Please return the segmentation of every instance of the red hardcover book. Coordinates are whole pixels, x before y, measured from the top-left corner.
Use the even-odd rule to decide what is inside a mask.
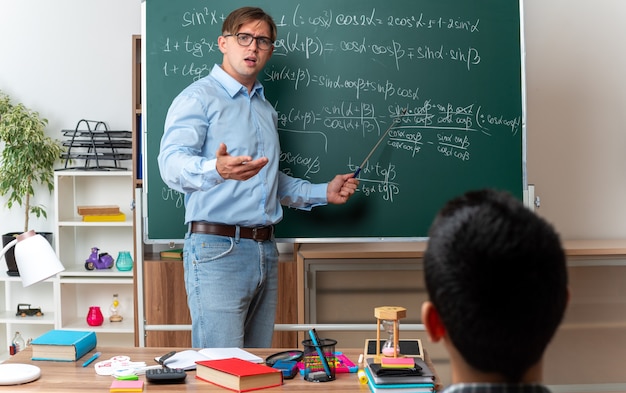
[[[281,371],[265,365],[255,363],[237,358],[229,358],[225,359],[197,361],[196,374],[196,378],[238,392],[242,392],[278,386],[282,385],[283,379],[283,375]]]

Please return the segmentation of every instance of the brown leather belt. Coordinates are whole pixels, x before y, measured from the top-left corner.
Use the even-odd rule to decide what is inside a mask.
[[[191,233],[209,234],[231,237],[236,237],[237,226],[233,225],[218,224],[195,221],[191,223]],[[242,238],[252,239],[259,242],[270,240],[273,234],[273,225],[268,226],[256,227],[239,227],[239,237]]]

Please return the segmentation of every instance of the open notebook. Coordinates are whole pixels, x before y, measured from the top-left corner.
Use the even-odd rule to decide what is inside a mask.
[[[164,365],[170,368],[180,368],[186,370],[191,370],[196,369],[196,361],[205,360],[210,360],[230,358],[237,358],[257,363],[261,363],[265,362],[262,358],[240,348],[232,347],[234,348],[205,348],[197,351],[191,349],[178,352],[166,360],[165,359]],[[158,361],[159,357],[155,357],[155,361]]]

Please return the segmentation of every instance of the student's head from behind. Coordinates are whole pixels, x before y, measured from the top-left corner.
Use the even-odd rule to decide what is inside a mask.
[[[539,365],[545,349],[552,338],[563,317],[568,298],[566,261],[559,237],[551,225],[528,209],[510,194],[491,190],[482,190],[467,193],[447,203],[437,216],[430,229],[428,245],[424,258],[425,278],[429,299],[423,306],[422,315],[430,336],[435,342],[441,339],[472,369],[484,374],[497,375],[506,382],[522,382],[531,367]]]

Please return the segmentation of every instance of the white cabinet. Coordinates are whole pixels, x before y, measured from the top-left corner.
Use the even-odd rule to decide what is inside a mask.
[[[97,247],[100,253],[106,252],[116,260],[120,252],[127,251],[133,254],[134,244],[134,234],[132,205],[134,196],[132,171],[56,171],[55,176],[55,247],[58,255],[66,270],[60,273],[53,283],[55,297],[57,301],[55,325],[59,329],[87,329],[96,331],[100,343],[107,342],[117,345],[134,345],[133,271],[120,271],[114,266],[110,269],[87,270],[84,263],[90,256],[92,247]],[[78,206],[94,206],[96,205],[117,205],[126,217],[125,221],[104,222],[106,221],[85,222],[78,212]],[[87,312],[90,306],[99,306],[105,318],[103,325],[98,327],[90,327],[86,322]],[[124,317],[123,322],[110,322],[108,318],[114,294],[118,294],[120,314]]]
[[[120,251],[133,251],[133,217],[131,209],[133,198],[132,171],[57,171],[55,175],[55,209],[56,213],[55,224],[56,229],[55,238],[55,246],[60,259],[67,271],[77,271],[83,273],[100,273],[107,272],[106,276],[132,276],[132,272],[121,273],[114,269],[107,271],[87,271],[84,266],[85,260],[89,257],[92,247],[98,247],[100,251],[109,253],[115,259]],[[100,222],[85,222],[77,211],[78,206],[93,206],[96,205],[117,205],[126,217],[126,221]],[[87,274],[87,277],[96,277],[97,275]]]
[[[97,333],[99,345],[134,345],[134,288],[133,271],[118,271],[115,266],[110,269],[90,270],[85,269],[85,260],[89,258],[92,247],[98,247],[101,253],[106,251],[115,261],[120,251],[130,251],[133,255],[134,243],[134,233],[132,205],[134,196],[132,171],[56,171],[54,178],[54,213],[54,247],[65,268],[63,272],[43,282],[24,288],[19,277],[10,277],[4,272],[0,273],[0,318],[0,337],[5,337],[5,344],[0,350],[0,361],[9,357],[9,347],[16,331],[20,332],[25,341],[34,338],[51,329],[93,330]],[[117,205],[126,217],[126,221],[112,222],[84,222],[77,211],[77,206]],[[90,306],[99,306],[105,318],[103,325],[98,327],[89,326],[86,322],[86,316]],[[20,302],[42,309],[44,316],[16,316],[17,306]],[[120,305],[118,309],[123,318],[123,322],[109,322],[109,315],[114,293],[118,295]]]
[[[0,360],[4,360],[9,357],[9,348],[16,331],[20,332],[25,341],[35,337],[55,327],[56,309],[53,295],[54,291],[54,278],[33,285],[27,288],[23,288],[22,283],[19,277],[9,277],[4,270],[0,274],[0,296],[2,296],[0,315],[0,337],[4,337],[4,344],[0,349]],[[19,303],[30,304],[34,308],[40,308],[43,312],[43,316],[28,316],[24,317],[16,315],[17,307]]]

